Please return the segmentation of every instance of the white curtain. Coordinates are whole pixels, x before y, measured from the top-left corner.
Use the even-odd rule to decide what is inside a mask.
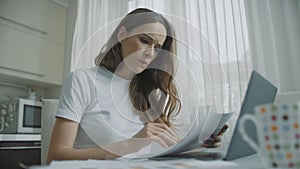
[[[94,63],[94,59],[99,52],[102,47],[108,39],[113,29],[121,18],[126,14],[128,5],[127,1],[113,0],[78,0],[69,2],[70,3],[76,3],[76,16],[71,51],[71,61],[70,70],[82,68],[89,68],[95,65]]]
[[[158,0],[129,0],[129,11],[137,7],[146,7],[162,13],[169,19],[174,26],[176,30],[178,42],[178,53],[179,65],[176,77],[181,90],[184,111],[192,112],[203,113],[208,112],[210,107],[214,106],[217,112],[223,112],[236,111],[235,115],[229,123],[230,125],[229,131],[225,137],[223,146],[221,148],[226,148],[228,144],[235,125],[238,114],[252,68],[251,59],[249,52],[249,48],[247,27],[245,17],[244,0],[221,1],[213,0],[166,0],[162,1]],[[183,117],[185,121],[192,122],[194,115]]]
[[[206,113],[212,106],[216,112],[223,113],[235,111],[235,115],[230,122],[230,126],[228,134],[224,141],[223,147],[227,147],[229,139],[236,122],[241,102],[243,98],[249,75],[252,69],[249,53],[248,35],[245,18],[245,13],[243,0],[220,1],[214,0],[129,0],[126,1],[122,0],[78,0],[77,15],[72,48],[72,57],[71,70],[77,68],[94,66],[93,62],[95,57],[120,19],[128,12],[138,7],[146,7],[163,14],[172,24],[175,28],[177,36],[178,56],[178,69],[175,77],[183,104],[183,111],[191,113],[189,117],[182,113],[182,119],[186,122],[193,122],[193,115],[199,113]]]
[[[251,49],[251,53],[253,60],[253,68],[257,70],[266,76],[270,80],[279,87],[279,92],[285,92],[300,91],[300,80],[299,76],[300,68],[300,6],[300,0],[245,0],[245,5],[249,30],[249,37]]]

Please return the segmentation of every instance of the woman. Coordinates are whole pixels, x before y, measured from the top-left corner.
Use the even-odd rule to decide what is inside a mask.
[[[172,118],[176,116],[180,111],[181,105],[173,79],[175,68],[175,34],[170,24],[163,16],[148,9],[140,8],[127,14],[116,28],[105,46],[101,49],[100,53],[95,60],[97,67],[86,70],[81,69],[72,72],[64,85],[56,117],[56,121],[53,131],[48,154],[48,163],[54,160],[111,159],[141,151],[151,143],[156,142],[165,147],[172,146],[179,141],[172,125]],[[206,147],[214,147],[220,143],[219,138],[215,138],[208,141]]]

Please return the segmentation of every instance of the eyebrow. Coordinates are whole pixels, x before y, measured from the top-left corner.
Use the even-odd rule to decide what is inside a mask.
[[[146,37],[155,42],[155,39],[151,36],[145,33],[141,34],[145,36],[146,36]],[[159,48],[162,48],[162,45],[158,43],[157,44]]]

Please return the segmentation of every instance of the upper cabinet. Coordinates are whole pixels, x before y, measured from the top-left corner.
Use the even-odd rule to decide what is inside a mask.
[[[44,31],[46,26],[45,23],[47,22],[45,19],[46,12],[45,12],[47,8],[47,0],[21,0],[23,1],[17,0],[1,0],[0,3],[0,16],[7,19],[12,21],[32,28],[37,30],[41,30]]]
[[[24,1],[16,0],[1,0],[0,5],[0,79],[8,81],[39,86],[58,86],[62,85],[63,79],[65,39],[66,25],[67,9],[47,0],[28,0]]]

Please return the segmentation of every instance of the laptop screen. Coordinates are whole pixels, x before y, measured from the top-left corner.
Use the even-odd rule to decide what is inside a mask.
[[[275,99],[277,91],[276,87],[257,72],[253,70],[250,79],[242,105],[238,119],[239,122],[240,117],[247,113],[254,114],[254,108],[258,105],[269,103],[273,103]],[[239,132],[238,131],[237,127],[239,127],[237,121],[237,124],[233,132],[233,137],[232,135],[231,141],[228,148],[227,153],[224,159],[227,160],[232,160],[250,155],[256,153],[256,151],[251,148],[242,138]],[[246,126],[246,130],[250,137],[257,142],[256,128],[255,128],[254,124],[250,124]]]

